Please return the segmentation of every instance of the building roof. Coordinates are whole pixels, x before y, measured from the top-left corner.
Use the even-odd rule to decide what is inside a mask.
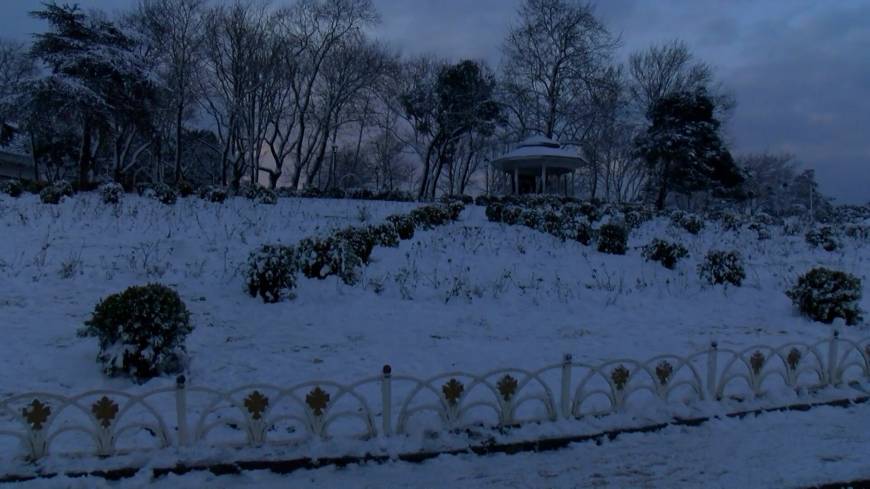
[[[546,166],[549,173],[555,174],[564,173],[575,170],[581,167],[585,160],[575,152],[563,149],[557,141],[541,136],[533,136],[520,143],[514,150],[491,162],[492,167],[500,170],[510,172],[517,170],[524,172],[531,171],[540,172],[541,167]]]

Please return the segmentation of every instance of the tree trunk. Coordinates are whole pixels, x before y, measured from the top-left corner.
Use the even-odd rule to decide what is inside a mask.
[[[183,104],[178,104],[176,113],[175,128],[175,183],[178,184],[183,179],[182,168],[182,134],[183,112]]]
[[[88,175],[90,168],[91,146],[91,132],[92,132],[90,120],[85,118],[82,129],[82,138],[79,159],[79,183],[80,189],[84,189],[88,183]]]

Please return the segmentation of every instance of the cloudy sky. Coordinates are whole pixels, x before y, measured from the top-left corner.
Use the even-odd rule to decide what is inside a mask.
[[[701,59],[715,66],[718,77],[737,98],[738,106],[727,130],[735,152],[760,151],[786,151],[796,155],[806,168],[814,168],[823,192],[846,204],[870,202],[870,0],[597,0],[596,11],[607,26],[623,40],[619,55],[622,60],[632,51],[653,43],[679,38],[686,40]],[[520,0],[374,0],[383,20],[378,33],[408,54],[428,52],[456,58],[483,58],[497,65],[501,41],[513,18]],[[27,11],[39,6],[37,0],[1,0],[0,5],[0,36],[23,38],[42,27],[27,17]],[[83,7],[117,10],[132,4],[135,0],[78,0]]]

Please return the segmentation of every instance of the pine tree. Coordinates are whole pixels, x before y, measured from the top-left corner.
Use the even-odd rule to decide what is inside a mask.
[[[677,92],[662,98],[653,107],[648,115],[651,125],[635,143],[639,154],[647,163],[650,175],[650,184],[656,193],[656,205],[658,209],[663,209],[670,192],[685,194],[702,191],[711,191],[717,195],[734,197],[739,196],[738,188],[745,179],[719,135],[720,123],[715,116],[715,105],[703,89],[690,92]]]
[[[94,170],[94,160],[98,147],[99,134],[111,134],[117,151],[120,137],[128,137],[132,127],[140,129],[150,124],[149,103],[155,96],[154,88],[147,76],[142,60],[135,54],[133,41],[111,22],[94,15],[84,15],[77,6],[48,3],[42,10],[31,12],[31,16],[49,23],[48,31],[36,36],[30,53],[49,68],[51,74],[34,82],[30,97],[36,107],[55,104],[55,108],[63,110],[67,118],[73,118],[79,128],[80,143],[78,149],[79,185],[88,185],[89,176]]]

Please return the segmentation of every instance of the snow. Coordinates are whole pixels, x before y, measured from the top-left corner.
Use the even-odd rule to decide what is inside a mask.
[[[784,236],[776,229],[771,240],[758,241],[753,232],[728,233],[710,223],[697,237],[671,228],[664,219],[648,223],[632,234],[627,256],[611,256],[525,228],[487,222],[482,208],[468,207],[459,222],[430,231],[422,231],[396,249],[377,249],[358,286],[347,286],[335,277],[322,281],[300,278],[295,300],[269,306],[244,294],[242,268],[250,251],[265,243],[295,243],[303,237],[362,222],[380,222],[389,214],[407,212],[417,204],[342,200],[280,199],[277,206],[263,206],[235,197],[223,205],[183,198],[173,207],[128,194],[119,207],[105,206],[96,195],[76,195],[57,206],[42,205],[30,194],[15,200],[0,194],[0,322],[6,341],[0,342],[0,397],[34,390],[68,394],[103,388],[134,392],[174,386],[174,379],[158,379],[141,386],[103,376],[96,361],[97,341],[74,335],[101,298],[133,285],[159,281],[177,289],[192,312],[194,330],[186,342],[191,359],[190,385],[228,388],[254,383],[289,385],[322,378],[344,383],[378,375],[384,363],[392,365],[394,375],[430,376],[449,371],[483,372],[502,367],[538,368],[559,362],[563,353],[572,353],[576,361],[596,363],[615,358],[646,359],[664,353],[683,355],[704,349],[715,339],[722,349],[816,341],[829,337],[830,327],[799,317],[784,292],[800,274],[819,264],[852,273],[867,281],[870,246],[850,240],[835,253],[809,249],[802,236]],[[600,480],[693,486],[681,480],[710,480],[716,470],[731,474],[734,487],[755,479],[728,466],[731,454],[745,441],[752,453],[779,440],[789,455],[772,454],[798,482],[848,478],[854,471],[850,442],[862,436],[859,417],[832,410],[822,418],[813,413],[764,417],[775,421],[721,421],[695,431],[632,436],[603,447],[583,445],[558,454],[520,455],[508,462],[447,457],[419,467],[398,464],[341,471],[327,469],[294,479],[300,484],[341,486],[358,476],[375,485],[418,475],[421,488],[439,476],[450,476],[457,485],[570,486],[570,480]],[[703,286],[694,268],[709,249],[739,249],[747,263],[747,277],[742,288]],[[672,272],[642,259],[639,248],[656,237],[679,240],[691,255]],[[812,461],[822,451],[784,442],[786,435],[754,436],[750,427],[765,431],[801,426],[792,436],[820,437],[828,451],[843,459],[833,462]],[[670,464],[676,458],[658,452],[672,446],[686,452],[686,468]],[[846,338],[865,339],[870,331],[865,324],[843,330]],[[277,476],[252,474],[248,483],[279,484]],[[178,485],[208,483],[208,475],[177,479]],[[742,454],[739,458],[763,473],[763,461]],[[870,311],[870,297],[865,294],[860,307]],[[707,462],[714,465],[706,475],[698,472]],[[757,480],[775,482],[776,471]],[[705,455],[700,447],[716,450],[719,455]],[[806,472],[819,466],[818,480]],[[712,444],[713,435],[731,437]]]

